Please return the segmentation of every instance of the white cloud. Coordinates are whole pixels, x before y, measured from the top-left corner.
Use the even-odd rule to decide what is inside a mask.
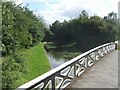
[[[34,2],[41,3],[41,2],[43,3],[45,8],[47,7],[47,9],[45,9],[43,8],[40,12],[39,10],[36,12],[43,16],[43,18],[48,22],[46,23],[50,23],[50,24],[54,22],[56,20],[62,21],[65,20],[63,19],[68,20],[72,18],[76,17],[80,14],[82,10],[86,10],[90,15],[94,15],[94,14],[98,15],[102,17],[108,15],[108,13],[113,12],[111,11],[118,12],[118,1],[120,0],[108,0],[110,1],[104,0],[30,0],[32,1],[28,0],[18,0],[18,3],[23,2]]]
[[[22,3],[22,0],[11,0],[17,4],[15,5],[18,5]]]
[[[44,18],[47,22],[49,24],[53,23],[55,20],[59,20],[61,22],[65,20],[69,20],[69,18],[65,16],[61,16],[61,13],[64,11],[60,10],[55,10],[54,12],[50,10],[46,10],[44,11],[45,10],[37,12],[44,17]]]
[[[78,10],[84,9],[88,11],[88,12],[92,14],[96,14],[102,16],[106,15],[110,12],[115,11],[113,12],[117,12],[117,6],[118,0],[108,0],[110,1],[102,0],[61,0],[65,7],[65,11],[69,11],[77,9],[76,10],[80,9]],[[72,11],[71,13],[73,13]]]
[[[94,15],[95,14],[101,16],[101,17],[109,15],[107,14],[113,11],[116,12],[118,12],[118,0],[108,0],[110,1],[102,0],[61,0],[61,3],[56,4],[54,5],[48,4],[49,8],[52,8],[50,12],[51,14],[52,15],[48,14],[49,19],[51,16],[51,19],[54,15],[55,16],[57,17],[53,18],[51,22],[55,21],[55,19],[62,21],[64,21],[61,19],[67,19],[67,20],[71,18],[76,17],[80,14],[82,10],[86,10],[90,15]],[[46,16],[47,18],[47,15]]]

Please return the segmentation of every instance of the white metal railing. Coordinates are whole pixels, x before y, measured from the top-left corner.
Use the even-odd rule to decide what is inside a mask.
[[[16,89],[27,89],[25,90],[34,89],[32,90],[37,89],[43,90],[47,88],[52,88],[52,90],[64,88],[70,84],[72,79],[75,77],[77,77],[81,75],[86,69],[87,68],[91,66],[97,61],[101,59],[102,57],[106,55],[110,52],[114,50],[115,50],[116,45],[114,42],[110,42],[112,43],[109,43],[99,46],[88,51],[78,56],[55,68],[40,76],[21,86]]]

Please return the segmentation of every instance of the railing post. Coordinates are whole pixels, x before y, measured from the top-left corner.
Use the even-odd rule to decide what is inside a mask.
[[[55,90],[55,77],[52,77],[52,90]]]
[[[77,77],[76,73],[77,67],[76,68],[76,63],[74,63],[74,77]]]

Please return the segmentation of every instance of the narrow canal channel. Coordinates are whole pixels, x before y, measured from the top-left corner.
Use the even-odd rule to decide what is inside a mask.
[[[54,51],[50,50],[52,51],[45,51],[47,52],[47,56],[51,65],[52,68],[54,68],[66,62],[67,61],[69,60],[62,57],[62,52]]]
[[[65,46],[65,44],[63,48],[63,46],[61,47],[55,46],[54,44],[48,43],[47,43],[44,48],[45,48],[48,59],[51,65],[51,68],[54,68],[68,61],[69,60],[70,60],[75,57],[81,54],[80,50],[76,47],[75,47],[74,43],[73,45],[69,45]]]

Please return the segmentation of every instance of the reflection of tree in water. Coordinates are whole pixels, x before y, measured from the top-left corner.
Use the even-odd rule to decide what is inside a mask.
[[[47,43],[45,46],[45,48],[47,52],[48,57],[52,67],[54,68],[60,65],[61,64],[65,63],[66,61],[70,60],[75,57],[81,54],[79,53],[81,52],[80,49],[78,49],[75,45],[75,44],[66,45],[58,46],[54,45],[56,44],[51,43]]]
[[[48,51],[50,52],[47,52],[47,55],[52,67],[53,68],[54,68],[66,62],[67,60],[63,58],[62,57],[61,53],[56,52],[52,51]]]
[[[62,56],[64,56],[64,52],[60,51],[56,51],[50,50],[46,52],[48,53],[46,54],[48,54],[52,57],[57,59],[55,60],[59,60],[58,61],[62,58],[62,59],[66,59]]]
[[[81,53],[77,51],[72,51],[74,52],[70,51],[71,52],[65,51],[58,51],[51,50],[47,51],[48,54],[54,58],[58,59],[56,60],[65,59],[63,60],[67,61],[81,54]]]

